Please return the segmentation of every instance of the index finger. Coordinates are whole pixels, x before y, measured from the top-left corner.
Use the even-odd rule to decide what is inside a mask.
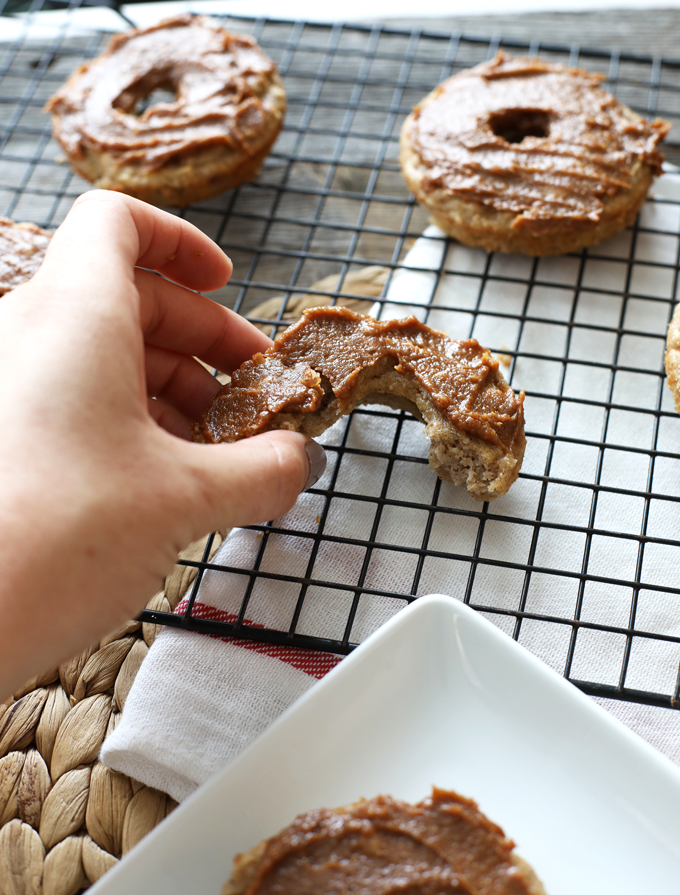
[[[272,345],[271,339],[242,317],[212,300],[194,292],[189,292],[146,271],[137,270],[136,283],[140,298],[140,320],[145,342],[170,351],[195,356],[223,372],[229,373],[257,352],[264,352]]]
[[[232,270],[231,262],[218,246],[197,228],[182,219],[121,193],[103,190],[92,190],[79,197],[64,221],[54,235],[39,275],[48,275],[53,280],[60,275],[67,277],[69,282],[83,278],[85,283],[96,282],[103,286],[118,282],[124,271],[130,279],[136,266],[149,268],[182,285],[194,290],[209,291],[219,288],[227,282]]]

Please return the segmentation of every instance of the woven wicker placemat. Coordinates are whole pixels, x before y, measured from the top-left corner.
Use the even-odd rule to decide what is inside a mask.
[[[9,702],[0,704],[0,895],[73,895],[88,888],[177,806],[173,798],[104,766],[96,759],[105,736],[117,727],[130,687],[161,626],[131,621],[70,661],[26,683]],[[172,612],[195,579],[198,569],[180,564],[166,580],[164,588],[149,601],[147,609]],[[387,268],[369,267],[343,278],[342,292],[370,298],[380,296],[388,274]],[[329,296],[306,294],[289,298],[281,318],[285,326],[297,319],[306,308],[330,304]],[[277,319],[285,298],[276,296],[251,311],[252,317]],[[206,537],[183,551],[180,558],[197,561],[203,557]],[[312,290],[335,292],[340,278],[335,274],[311,286]],[[363,312],[370,308],[371,302],[346,297],[337,302]],[[217,533],[211,546],[211,558],[224,540]],[[264,331],[271,332],[271,324],[259,324]]]
[[[31,681],[14,694],[13,700],[0,706],[0,895],[74,895],[96,881],[177,805],[169,796],[105,767],[96,759],[105,736],[116,727],[134,678],[160,628],[156,625],[131,621],[70,661]],[[178,566],[166,580],[164,589],[150,600],[146,608],[172,612],[197,574],[196,567]],[[207,537],[183,551],[182,559],[201,560],[206,545]],[[223,540],[216,534],[212,546],[213,554]]]

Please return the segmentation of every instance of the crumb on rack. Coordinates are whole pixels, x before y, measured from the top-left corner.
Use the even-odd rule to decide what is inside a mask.
[[[502,366],[510,367],[512,361],[512,357],[510,354],[506,353],[509,349],[505,346],[501,346],[501,350],[496,353],[496,356]]]

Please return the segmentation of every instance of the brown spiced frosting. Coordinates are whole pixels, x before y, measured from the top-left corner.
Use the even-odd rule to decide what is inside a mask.
[[[431,797],[413,805],[383,795],[335,810],[317,809],[297,817],[290,826],[247,853],[236,857],[232,877],[225,885],[221,895],[338,895],[350,892],[365,895],[546,895],[543,887],[530,866],[514,853],[514,843],[505,837],[502,829],[485,817],[474,802],[453,792],[434,789]]]
[[[31,223],[16,223],[6,218],[0,218],[0,295],[18,287],[33,276],[41,265],[51,238],[52,234]]]
[[[401,139],[401,164],[406,180],[420,202],[430,209],[437,224],[461,241],[494,249],[540,254],[567,251],[600,241],[630,223],[638,211],[653,177],[661,173],[662,155],[658,147],[671,126],[662,121],[647,122],[600,87],[602,75],[530,58],[512,58],[500,52],[495,59],[460,73],[442,83],[417,106],[404,124]]]
[[[524,393],[516,395],[500,374],[497,360],[474,339],[455,341],[412,318],[382,322],[342,307],[308,309],[297,323],[285,331],[265,354],[257,354],[235,371],[229,383],[217,394],[198,427],[197,439],[206,442],[232,442],[273,428],[293,429],[314,438],[359,404],[379,403],[409,410],[426,424],[425,433],[430,440],[430,465],[442,479],[466,486],[474,498],[487,501],[506,492],[519,473],[525,445],[523,407]]]
[[[273,62],[264,54],[252,37],[230,33],[211,18],[182,15],[162,21],[154,27],[114,36],[104,54],[78,68],[45,106],[52,113],[54,133],[76,171],[98,186],[117,189],[151,202],[184,204],[205,197],[254,175],[279,131],[285,109],[285,93]],[[157,90],[168,94],[143,110],[141,104]]]

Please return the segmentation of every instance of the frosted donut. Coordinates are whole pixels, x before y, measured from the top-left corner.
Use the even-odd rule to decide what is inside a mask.
[[[658,147],[671,126],[659,120],[649,123],[600,87],[602,75],[530,58],[511,58],[500,52],[495,59],[459,73],[438,86],[416,107],[403,125],[400,141],[400,164],[409,188],[442,230],[465,244],[498,251],[536,255],[558,254],[592,246],[631,224],[639,210],[654,176],[660,174],[663,157]]]
[[[544,887],[529,864],[514,851],[514,842],[505,836],[504,831],[481,812],[476,803],[453,792],[434,788],[431,796],[414,805],[384,795],[334,809],[317,808],[300,815],[285,829],[234,859],[233,874],[222,889],[222,895],[326,895],[344,893],[387,895],[528,895],[546,895]]]
[[[668,385],[672,394],[676,411],[680,414],[680,304],[676,308],[668,328],[666,343],[665,362],[665,368]]]
[[[51,238],[52,234],[32,223],[16,223],[4,217],[0,219],[0,296],[21,285],[33,276],[41,265]]]
[[[120,191],[154,204],[183,206],[215,195],[255,176],[280,131],[286,106],[285,91],[275,66],[250,36],[232,34],[210,18],[182,15],[162,21],[154,27],[114,36],[104,54],[78,68],[44,107],[52,113],[53,131],[75,171],[98,187]],[[159,101],[140,111],[140,103],[160,89],[169,93],[168,101]]]
[[[416,318],[381,322],[342,307],[307,309],[300,320],[281,334],[265,354],[257,354],[234,372],[230,382],[216,395],[196,430],[195,439],[206,443],[231,442],[272,429],[290,429],[314,438],[358,405],[376,403],[407,410],[425,423],[425,433],[430,441],[429,465],[444,480],[465,486],[474,498],[485,502],[505,493],[518,476],[525,448],[523,407],[524,393],[516,395],[499,372],[497,361],[473,339],[457,342],[419,322]]]

